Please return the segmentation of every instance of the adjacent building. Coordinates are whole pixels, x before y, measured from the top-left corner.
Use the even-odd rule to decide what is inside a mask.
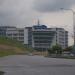
[[[17,28],[13,26],[0,26],[0,36],[2,36],[7,37],[12,39],[17,40],[24,44],[24,28]]]

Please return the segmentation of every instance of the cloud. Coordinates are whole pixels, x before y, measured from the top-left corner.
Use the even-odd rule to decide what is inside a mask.
[[[31,7],[32,5],[33,0],[0,0],[0,26],[1,24],[4,25],[15,25],[16,26],[17,25],[21,27],[23,26],[21,25],[25,26],[23,25],[28,25],[32,23],[33,22],[31,22],[34,17],[37,13],[34,12]]]
[[[40,12],[53,12],[54,10],[54,12],[59,10],[61,8],[70,8],[75,4],[75,0],[35,0],[34,2],[33,9],[34,9]]]
[[[47,19],[48,18],[44,17],[44,14],[40,13],[41,12],[46,12],[55,11],[61,7],[59,6],[68,8],[72,6],[75,2],[74,0],[0,0],[0,26],[1,24],[4,25],[15,25],[16,27],[16,25],[21,27],[24,26],[32,25],[35,23],[33,21],[37,19],[42,17]],[[50,15],[47,16],[50,17]],[[35,10],[33,10],[34,8]],[[37,11],[35,11],[36,9]],[[37,12],[38,10],[39,12]]]

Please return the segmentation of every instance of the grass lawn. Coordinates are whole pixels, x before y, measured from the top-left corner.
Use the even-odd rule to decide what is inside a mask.
[[[17,54],[25,54],[25,53],[30,51],[32,49],[27,48],[25,45],[21,44],[22,43],[15,40],[9,39],[11,38],[0,37],[0,57],[5,56]]]

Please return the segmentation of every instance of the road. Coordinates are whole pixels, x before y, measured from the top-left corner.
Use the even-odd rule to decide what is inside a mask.
[[[75,75],[75,60],[67,59],[60,59],[52,58],[48,58],[41,56],[33,56],[19,55],[15,55],[13,56],[9,56],[0,58],[0,71],[5,71],[5,74],[3,75]]]

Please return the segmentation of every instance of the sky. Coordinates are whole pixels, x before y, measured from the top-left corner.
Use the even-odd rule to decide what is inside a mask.
[[[68,9],[72,9],[75,10],[75,0],[0,0],[0,25],[6,25],[13,26],[22,27],[31,26],[35,24],[37,24],[37,20],[39,19],[40,20],[40,24],[44,24],[48,26],[49,27],[62,27],[69,31],[69,41],[70,39],[69,43],[72,44],[73,44],[73,15],[72,11],[68,10],[61,10],[60,8]]]

